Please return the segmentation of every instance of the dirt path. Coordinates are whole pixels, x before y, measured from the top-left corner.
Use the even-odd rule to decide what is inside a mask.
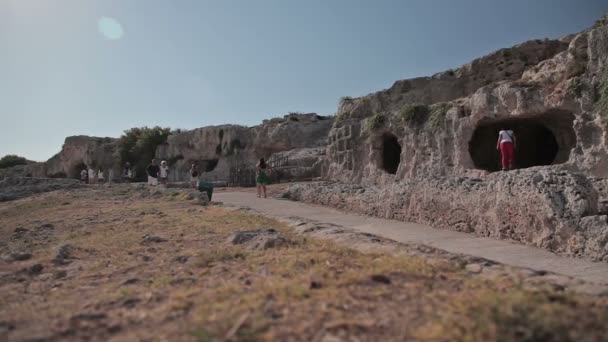
[[[253,193],[249,192],[233,191],[235,192],[221,192],[214,196],[214,200],[220,201],[226,204],[251,208],[264,214],[282,218],[301,217],[354,229],[404,243],[417,243],[427,245],[454,253],[460,253],[480,257],[513,266],[547,271],[572,277],[594,283],[608,284],[608,264],[560,256],[544,250],[507,241],[474,236],[470,234],[437,229],[424,225],[413,223],[373,218],[343,212],[333,209],[285,200],[271,199],[257,199]]]

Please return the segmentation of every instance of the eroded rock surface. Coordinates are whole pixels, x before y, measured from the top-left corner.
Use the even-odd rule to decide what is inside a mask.
[[[390,186],[365,186],[351,183],[327,182],[291,185],[282,196],[286,198],[330,206],[379,217],[424,223],[435,227],[473,233],[478,235],[512,240],[550,250],[562,254],[584,257],[599,261],[608,261],[608,212],[605,205],[606,192],[605,181],[590,179],[581,174],[544,168],[495,173],[481,178],[469,177],[423,177],[396,183]]]

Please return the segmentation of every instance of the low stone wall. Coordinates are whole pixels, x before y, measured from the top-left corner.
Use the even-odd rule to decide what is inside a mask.
[[[468,177],[416,179],[387,186],[377,187],[334,182],[327,182],[291,185],[282,196],[294,200],[335,207],[368,215],[427,224],[437,228],[473,233],[480,236],[508,239],[567,255],[587,258],[597,261],[608,261],[608,180],[587,177],[581,174],[557,170],[550,167],[540,167],[523,170],[495,173],[479,178]]]

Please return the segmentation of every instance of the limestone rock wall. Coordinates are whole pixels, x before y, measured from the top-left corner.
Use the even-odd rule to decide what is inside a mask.
[[[83,165],[92,166],[106,170],[113,168],[119,170],[120,166],[114,155],[117,139],[83,136],[72,136],[66,138],[61,151],[44,163],[37,164],[30,167],[29,172],[34,177],[78,178]]]
[[[557,40],[530,41],[512,48],[500,50],[457,69],[437,74],[432,77],[398,81],[391,88],[359,98],[342,98],[335,123],[330,132],[324,176],[329,182],[291,186],[284,197],[356,211],[365,214],[429,224],[436,227],[513,240],[568,255],[608,262],[608,16],[586,31]],[[500,172],[499,154],[496,150],[497,132],[505,128],[514,129],[518,142],[516,150],[516,171]]]
[[[605,179],[591,179],[582,174],[537,167],[524,170],[494,173],[483,178],[469,177],[426,177],[380,186],[366,186],[349,183],[331,182],[293,185],[283,194],[286,198],[339,208],[374,216],[428,224],[436,228],[472,233],[477,235],[511,240],[571,256],[584,257],[598,261],[608,261],[608,184]]]
[[[607,114],[606,109],[598,110],[597,104],[608,89],[601,85],[608,80],[608,26],[598,25],[590,29],[560,40],[533,40],[509,49],[500,50],[457,69],[440,73],[428,78],[398,81],[391,88],[360,98],[343,98],[339,106],[335,125],[330,132],[326,176],[332,179],[370,184],[383,184],[429,174],[440,176],[476,175],[487,173],[471,153],[471,143],[495,144],[495,141],[474,141],[475,130],[484,125],[517,124],[524,128],[527,120],[547,129],[555,138],[558,148],[553,164],[565,169],[579,171],[598,177],[608,177],[608,155],[606,125],[602,116]],[[382,170],[383,138],[387,133],[396,137],[401,147],[401,163],[395,175]],[[412,114],[414,105],[424,113]]]
[[[170,181],[183,181],[189,179],[188,171],[192,163],[196,163],[206,179],[213,180],[228,180],[230,166],[240,164],[252,164],[262,157],[268,158],[271,154],[298,148],[309,148],[325,146],[328,134],[333,124],[333,117],[325,117],[312,113],[307,114],[292,114],[266,121],[260,125],[249,127],[234,125],[210,126],[191,130],[169,136],[167,143],[157,148],[156,155],[159,159],[167,160],[171,168]],[[83,166],[93,165],[106,171],[113,169],[116,176],[120,175],[121,165],[116,153],[117,147],[117,139],[82,136],[73,136],[66,139],[61,151],[46,162],[33,164],[18,170],[20,174],[37,177],[78,178]]]
[[[205,179],[224,181],[228,180],[230,167],[240,165],[253,165],[262,157],[267,159],[274,153],[301,148],[321,147],[326,145],[328,133],[333,124],[333,117],[322,117],[313,113],[309,114],[288,115],[284,117],[266,121],[260,125],[252,127],[246,127],[233,125],[213,126],[205,127],[170,136],[166,145],[157,150],[157,157],[167,161],[171,167],[170,181],[183,181],[189,179],[188,171],[193,163],[197,164]]]

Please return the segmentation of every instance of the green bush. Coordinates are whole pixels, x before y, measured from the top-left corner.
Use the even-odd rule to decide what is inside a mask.
[[[282,117],[274,117],[276,118],[272,118],[268,121],[272,124],[280,124],[286,122],[286,120]]]
[[[178,131],[173,131],[169,128],[162,128],[157,126],[152,128],[144,127],[138,128],[134,128],[124,131],[124,133],[119,139],[117,145],[117,153],[122,164],[129,162],[135,170],[137,179],[143,181],[146,177],[146,167],[154,157],[158,146],[166,143],[168,136]]]
[[[344,96],[340,98],[340,102],[351,101],[353,100],[353,97],[348,96]]]
[[[407,123],[419,126],[424,124],[427,121],[429,113],[429,107],[426,105],[422,105],[416,104],[414,105],[406,105],[401,109],[400,114],[402,120]]]
[[[431,106],[429,118],[427,123],[429,127],[433,130],[440,129],[444,125],[447,112],[451,107],[451,105],[447,103],[438,103]]]
[[[368,119],[367,123],[368,129],[375,130],[383,127],[386,121],[386,117],[384,113],[377,113]]]
[[[8,168],[14,166],[21,165],[25,165],[27,164],[27,160],[26,158],[15,155],[6,155],[0,159],[0,169]]]

